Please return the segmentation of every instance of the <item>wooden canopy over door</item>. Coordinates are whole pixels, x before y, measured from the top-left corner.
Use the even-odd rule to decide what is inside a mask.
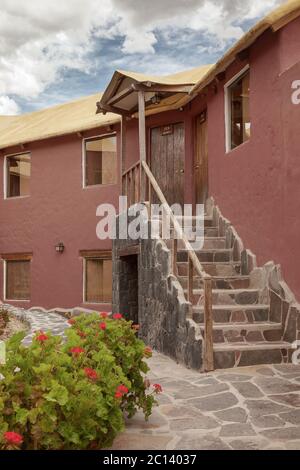
[[[172,125],[164,126],[151,129],[151,160],[150,162],[151,170],[163,193],[169,205],[178,204],[184,205],[184,159],[185,155],[184,148],[184,123],[178,123]]]
[[[196,119],[195,140],[195,178],[196,200],[196,204],[205,204],[208,197],[208,143],[207,120],[207,115],[206,111],[199,115]]]

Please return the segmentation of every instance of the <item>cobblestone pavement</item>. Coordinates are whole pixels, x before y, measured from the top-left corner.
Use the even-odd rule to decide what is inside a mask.
[[[70,327],[67,320],[61,315],[53,312],[47,312],[40,310],[26,310],[14,307],[10,305],[3,305],[2,303],[1,307],[7,310],[22,321],[28,324],[28,333],[24,339],[22,344],[26,345],[30,344],[34,335],[36,331],[45,331],[43,332],[51,331],[53,335],[58,336],[64,336],[65,329]]]
[[[159,405],[147,424],[141,414],[128,421],[126,431],[115,440],[113,450],[139,449],[157,450],[252,450],[261,449],[284,450],[289,449],[300,450],[300,366],[288,365],[260,366],[218,371],[208,374],[200,374],[178,365],[165,356],[155,353],[149,364],[151,368],[150,380],[155,383],[161,383],[164,392],[159,399]]]

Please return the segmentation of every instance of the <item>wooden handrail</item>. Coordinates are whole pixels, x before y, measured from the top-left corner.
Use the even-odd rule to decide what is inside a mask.
[[[142,160],[142,168],[146,175],[150,184],[163,207],[171,222],[177,235],[177,239],[181,239],[188,254],[188,300],[192,302],[193,292],[193,272],[195,271],[203,281],[204,287],[204,321],[205,325],[204,344],[204,370],[207,372],[214,370],[213,343],[213,322],[212,299],[212,278],[203,268],[192,246],[170,207],[155,178],[146,162]],[[175,260],[177,253],[177,242],[172,244],[172,263],[173,275],[175,268]]]

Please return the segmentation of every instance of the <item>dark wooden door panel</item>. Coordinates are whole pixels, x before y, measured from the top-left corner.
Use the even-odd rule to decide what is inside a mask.
[[[168,126],[155,128],[151,130],[151,169],[161,189],[170,205],[175,203],[184,204],[184,198],[184,123],[180,123]]]

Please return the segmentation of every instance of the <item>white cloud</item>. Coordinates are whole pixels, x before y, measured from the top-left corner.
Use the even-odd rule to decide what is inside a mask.
[[[123,42],[119,51],[120,55],[127,58],[130,64],[130,55],[139,54],[151,54],[153,58],[151,64],[153,73],[157,72],[155,52],[158,46],[158,36],[183,38],[186,30],[207,34],[210,43],[207,50],[211,47],[222,49],[230,39],[239,39],[243,31],[237,24],[243,20],[262,15],[283,0],[195,0],[66,0],[0,0],[0,95],[2,99],[0,113],[9,103],[7,96],[14,95],[26,99],[36,99],[51,84],[59,84],[62,70],[71,69],[82,71],[92,71],[96,61],[91,59],[96,38],[111,39],[122,38]],[[165,68],[161,62],[159,66],[165,73],[173,71],[172,61],[166,59]],[[194,44],[198,51],[207,45]],[[172,48],[172,39],[167,44]],[[97,57],[97,64],[101,62],[101,58]],[[173,61],[173,65],[177,64],[177,60]]]
[[[0,96],[0,115],[16,115],[20,113],[20,109],[17,103],[12,99],[7,96]]]

